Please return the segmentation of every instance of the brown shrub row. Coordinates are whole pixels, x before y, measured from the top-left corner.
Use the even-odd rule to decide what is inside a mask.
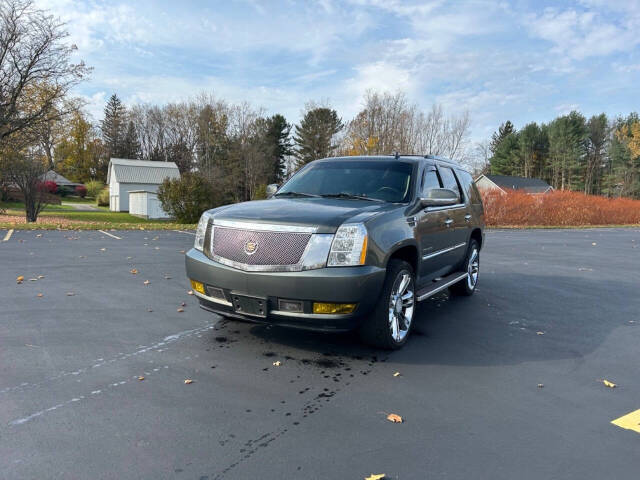
[[[511,191],[506,194],[496,191],[483,192],[486,224],[490,226],[563,226],[640,224],[640,201],[627,198],[611,198],[566,191],[557,191],[541,195],[531,195],[517,191]]]

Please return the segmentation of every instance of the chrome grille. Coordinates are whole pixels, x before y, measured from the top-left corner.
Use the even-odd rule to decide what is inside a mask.
[[[294,265],[299,262],[311,237],[311,233],[280,232],[242,229],[225,227],[216,225],[213,232],[212,247],[212,256],[247,265]],[[251,243],[255,246],[253,251],[249,248]]]

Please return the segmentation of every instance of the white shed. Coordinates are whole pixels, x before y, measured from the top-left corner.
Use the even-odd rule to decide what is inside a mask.
[[[157,193],[143,190],[129,191],[129,214],[138,216],[149,219],[166,219],[170,217],[163,209],[160,201],[158,198]]]
[[[144,191],[154,193],[165,178],[175,179],[181,177],[178,168],[174,162],[149,161],[126,159],[110,158],[107,181],[109,185],[110,199],[110,211],[123,212],[129,211],[129,193],[133,191]]]

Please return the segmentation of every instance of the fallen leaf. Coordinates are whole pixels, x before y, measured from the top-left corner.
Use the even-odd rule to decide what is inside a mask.
[[[73,292],[67,292],[66,295],[69,296],[75,296],[75,293]]]
[[[186,293],[189,295],[194,295],[193,291],[191,290],[190,290]]]
[[[540,383],[538,384],[537,385],[538,388],[543,388],[544,386],[544,384]]]
[[[139,375],[138,380],[141,381],[145,380],[145,377],[144,376],[140,376]]]
[[[16,280],[17,283],[20,284],[24,281],[24,276],[20,275],[22,276],[18,276]]]
[[[43,297],[43,294],[42,293],[38,293],[37,296],[38,297]]]
[[[178,307],[177,312],[181,313],[185,311],[184,310],[183,308],[179,308]]]
[[[130,273],[135,275],[136,274],[138,273],[138,270],[134,268],[135,269],[131,269],[130,272]]]
[[[403,421],[402,417],[396,414],[389,414],[386,419],[394,423],[403,423]]]
[[[392,375],[395,377],[397,377],[401,375],[400,372],[396,372]]]
[[[615,388],[617,386],[616,384],[605,379],[603,380],[603,384],[607,387],[611,388]]]
[[[274,363],[273,361],[273,366],[279,366],[281,365],[281,361],[275,361]]]
[[[184,383],[187,384],[192,384],[193,382],[193,380],[191,379],[188,379],[184,380]]]
[[[148,280],[146,280],[142,283],[145,285],[149,285],[150,283],[150,281]]]
[[[364,479],[365,480],[384,480],[386,476],[384,473],[382,474],[372,474]]]
[[[538,331],[535,333],[538,335],[544,335],[545,333],[546,332]]]

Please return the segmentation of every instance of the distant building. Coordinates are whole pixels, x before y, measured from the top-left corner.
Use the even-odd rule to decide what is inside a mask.
[[[43,182],[47,181],[51,181],[55,182],[59,186],[66,187],[71,190],[75,190],[75,187],[83,185],[84,184],[72,182],[63,176],[52,170],[48,170],[41,178]]]
[[[509,190],[516,190],[525,192],[531,194],[544,194],[553,190],[553,187],[543,180],[535,178],[529,178],[513,176],[497,175],[482,175],[475,180],[477,188],[481,191],[498,190],[505,193]]]
[[[180,177],[179,169],[174,162],[149,161],[126,159],[110,158],[107,181],[109,185],[110,199],[110,210],[117,212],[129,212],[129,193],[133,191],[142,191],[154,193],[166,178],[175,179]]]
[[[158,198],[157,193],[140,190],[129,191],[129,213],[132,215],[148,219],[166,219],[171,218],[164,210],[160,201]]]

